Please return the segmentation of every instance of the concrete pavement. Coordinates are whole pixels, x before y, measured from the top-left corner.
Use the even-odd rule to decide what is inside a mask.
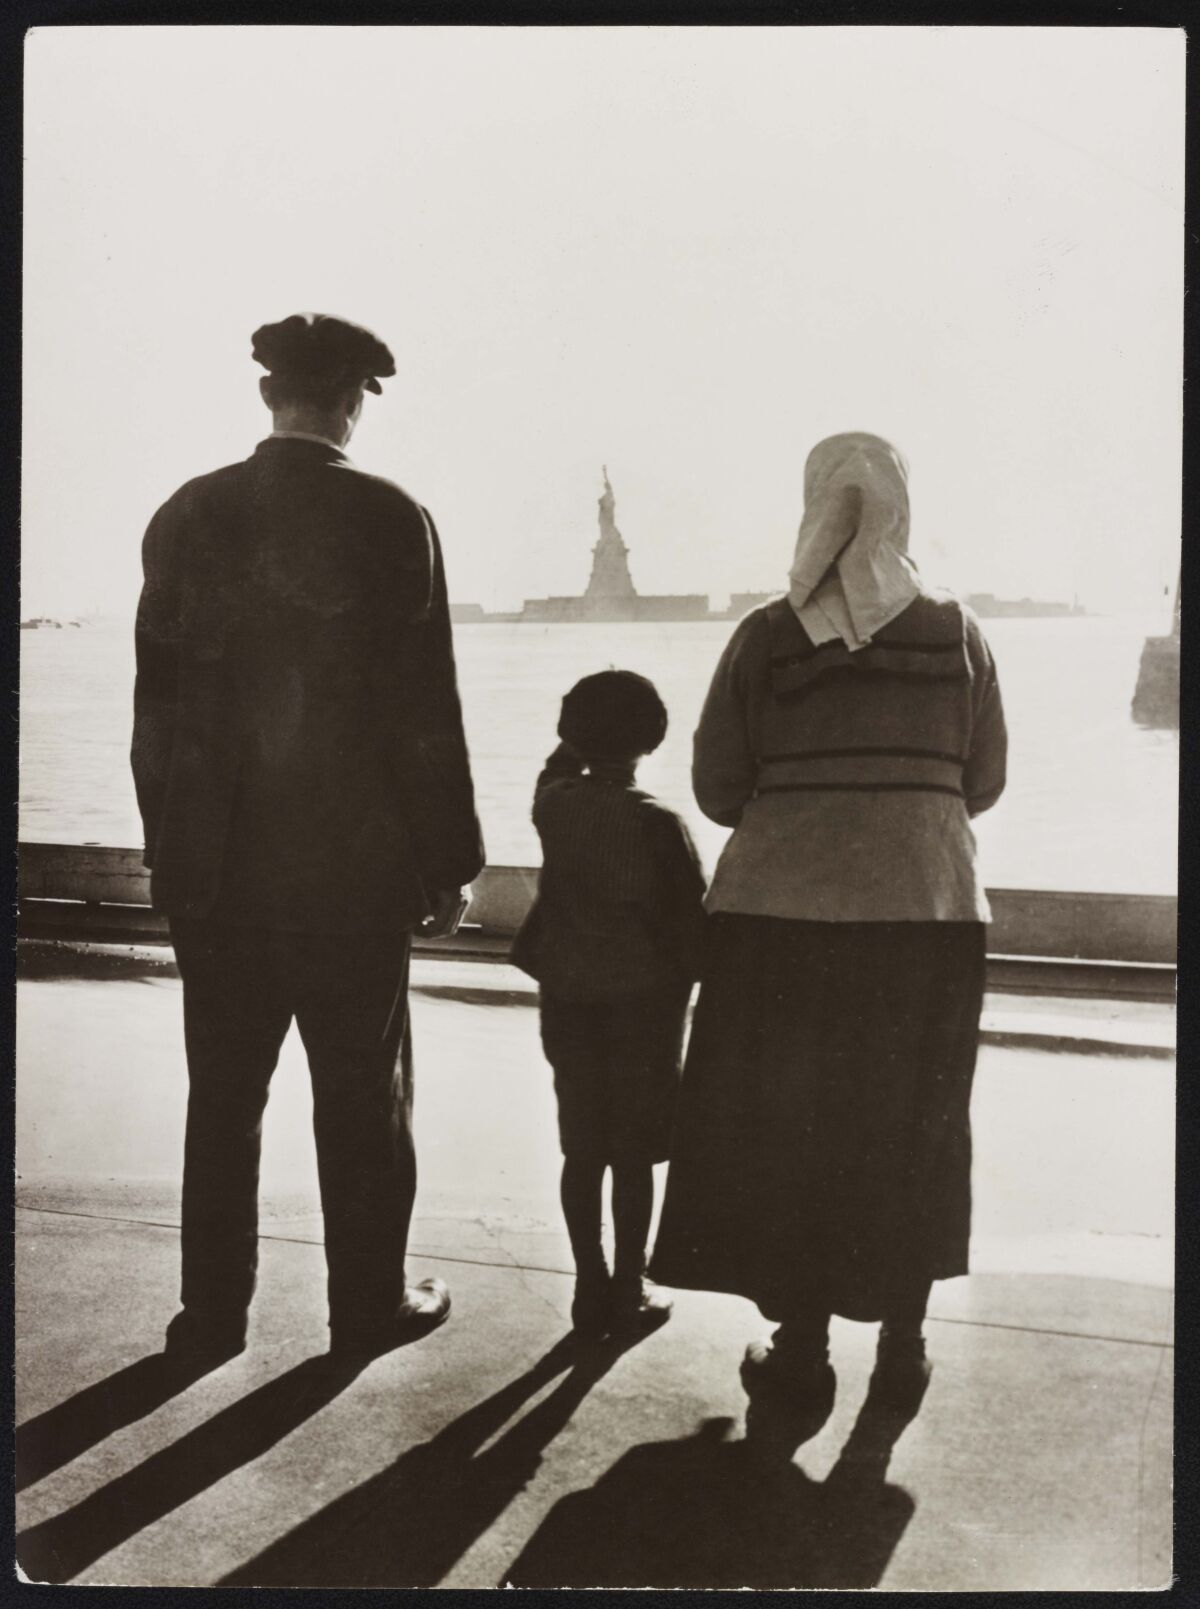
[[[858,1419],[875,1338],[870,1327],[835,1322],[838,1401],[831,1421],[788,1470],[768,1478],[749,1470],[738,1438],[742,1399],[735,1369],[745,1342],[764,1329],[752,1307],[733,1298],[681,1293],[672,1323],[637,1347],[578,1359],[565,1347],[571,1267],[557,1212],[554,1108],[533,1011],[505,991],[505,968],[416,967],[417,1135],[422,1177],[410,1272],[447,1278],[455,1307],[446,1329],[347,1378],[325,1367],[323,1265],[306,1074],[298,1041],[289,1039],[271,1097],[264,1150],[262,1271],[247,1353],[173,1394],[152,1360],[176,1295],[178,1179],[185,1091],[178,985],[173,978],[23,980],[19,998],[18,1281],[19,1559],[32,1579],[122,1584],[446,1585],[879,1585],[892,1589],[1115,1588],[1164,1586],[1170,1575],[1172,1068],[1166,1061],[985,1046],[977,1082],[974,1275],[936,1287],[928,1335],[937,1370],[921,1414],[896,1437]]]

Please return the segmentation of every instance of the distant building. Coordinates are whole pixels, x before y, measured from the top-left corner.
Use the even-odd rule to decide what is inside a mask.
[[[970,608],[982,618],[1002,618],[1083,617],[1088,612],[1076,602],[1069,604],[1063,602],[1039,600],[1026,597],[1014,600],[1002,599],[991,593],[968,593],[965,599]]]
[[[731,594],[729,606],[721,618],[739,620],[753,609],[763,606],[781,595],[780,589],[767,592],[739,592]]]

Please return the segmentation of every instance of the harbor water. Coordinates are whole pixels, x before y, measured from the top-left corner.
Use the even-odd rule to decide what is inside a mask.
[[[984,878],[992,886],[1169,894],[1175,889],[1178,733],[1140,729],[1129,715],[1143,640],[1165,626],[1155,618],[994,619],[983,623],[996,656],[1010,729],[1009,787],[997,809],[977,823]],[[726,834],[700,815],[689,789],[691,736],[714,664],[733,627],[728,621],[619,624],[470,624],[454,628],[462,699],[490,863],[536,865],[541,857],[528,815],[533,783],[542,759],[554,745],[559,699],[578,676],[611,666],[637,670],[656,682],[670,710],[671,726],[663,748],[643,764],[639,780],[687,819],[710,872]],[[132,624],[125,620],[22,632],[20,836],[32,841],[140,846],[141,830],[128,763],[133,673]]]

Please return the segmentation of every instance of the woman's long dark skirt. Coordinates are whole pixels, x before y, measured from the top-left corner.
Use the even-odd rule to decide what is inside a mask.
[[[824,923],[719,913],[711,920],[711,942],[687,1054],[661,1223],[651,1273],[665,1285],[738,1294],[752,1299],[771,1321],[821,1309],[856,1320],[879,1320],[925,1281],[964,1274],[968,1266],[971,1148],[969,1109],[984,985],[985,927],[971,922]]]

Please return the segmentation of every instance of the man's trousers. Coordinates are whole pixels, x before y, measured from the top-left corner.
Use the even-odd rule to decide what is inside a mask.
[[[324,1225],[331,1330],[348,1337],[387,1325],[403,1297],[405,1251],[415,1194],[416,1170],[411,1127],[412,1065],[407,995],[411,939],[409,934],[315,934],[272,931],[209,919],[171,918],[171,934],[183,984],[189,1088],[182,1205],[182,1302],[199,1320],[223,1326],[243,1325],[255,1284],[257,1264],[257,1201],[262,1122],[271,1076],[293,1017],[307,1053],[313,1092],[315,1138]]]

